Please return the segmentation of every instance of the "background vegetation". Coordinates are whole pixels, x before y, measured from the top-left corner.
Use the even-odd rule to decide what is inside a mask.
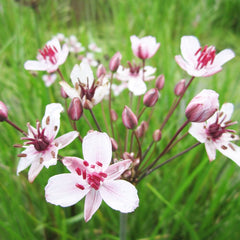
[[[138,36],[154,35],[161,44],[160,50],[149,63],[157,67],[157,74],[165,74],[166,82],[154,120],[157,126],[161,122],[173,99],[173,88],[180,79],[189,77],[175,64],[174,56],[180,53],[179,44],[182,35],[196,35],[203,44],[215,45],[218,51],[228,47],[236,52],[236,58],[225,65],[223,71],[213,77],[196,79],[175,116],[177,120],[167,125],[165,134],[172,133],[184,120],[184,110],[187,102],[203,88],[215,89],[220,95],[220,102],[232,102],[235,106],[234,119],[238,120],[240,115],[240,73],[239,69],[240,15],[240,0],[208,0],[197,1],[153,0],[149,1],[141,0],[91,0],[87,1],[41,0],[0,0],[0,20],[1,24],[0,39],[0,100],[7,104],[9,111],[9,118],[24,129],[28,121],[33,125],[36,120],[42,118],[46,104],[55,101],[61,102],[58,84],[47,89],[41,79],[42,73],[34,77],[22,67],[26,60],[35,58],[37,49],[41,48],[52,36],[62,32],[66,36],[73,34],[86,46],[93,40],[103,49],[103,54],[98,57],[107,66],[107,57],[119,51],[123,54],[123,62],[133,59],[129,37],[134,34]],[[230,160],[219,154],[216,160],[210,164],[202,145],[191,152],[175,160],[141,182],[138,186],[140,207],[128,217],[128,239],[137,239],[210,240],[238,240],[240,235],[240,168]],[[50,176],[65,171],[61,165],[43,170],[32,185],[27,182],[27,170],[16,177],[19,149],[12,148],[13,144],[21,142],[20,135],[5,123],[0,123],[0,239],[87,239],[118,239],[119,221],[119,214],[103,204],[89,223],[83,221],[83,200],[74,207],[65,209],[48,204],[44,197],[44,188]],[[81,145],[77,141],[60,152],[63,154],[81,156]],[[176,152],[184,149],[194,143],[194,139],[189,135],[185,141],[175,147]],[[76,61],[69,59],[61,69],[67,77]],[[70,129],[66,116],[62,116],[62,133]],[[235,129],[239,134],[239,125]],[[123,109],[115,109],[120,113]]]

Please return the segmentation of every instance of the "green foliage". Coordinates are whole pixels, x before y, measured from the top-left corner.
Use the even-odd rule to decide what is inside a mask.
[[[163,137],[167,138],[184,122],[184,110],[188,101],[203,88],[212,88],[220,93],[220,103],[227,101],[234,103],[235,107],[234,120],[240,118],[239,51],[239,1],[210,0],[198,1],[185,0],[181,1],[110,0],[68,1],[27,0],[9,1],[0,0],[0,64],[1,68],[0,83],[0,99],[9,107],[9,118],[25,130],[27,121],[34,125],[36,119],[42,118],[46,104],[56,101],[65,103],[60,97],[58,84],[47,89],[41,79],[41,71],[35,76],[24,70],[23,65],[26,60],[35,58],[38,49],[55,34],[61,32],[68,36],[75,34],[85,46],[93,40],[101,47],[106,58],[119,51],[123,54],[123,62],[133,59],[129,37],[134,34],[139,36],[154,35],[161,44],[159,51],[149,62],[158,68],[157,74],[164,73],[167,83],[161,94],[159,105],[155,110],[155,115],[150,125],[150,132],[161,123],[173,100],[173,88],[180,79],[189,77],[175,64],[174,55],[179,54],[180,37],[184,35],[196,35],[203,44],[212,44],[217,47],[217,51],[229,47],[233,49],[237,55],[235,59],[225,65],[223,71],[212,77],[205,79],[196,79],[173,117],[176,121],[167,123]],[[211,239],[224,240],[228,239],[235,240],[239,239],[240,205],[239,197],[240,189],[239,169],[233,162],[217,153],[217,160],[209,164],[203,145],[191,152],[176,159],[142,181],[138,186],[140,205],[136,211],[128,216],[128,239],[148,240],[152,239],[193,240]],[[27,170],[16,177],[16,168],[18,163],[20,150],[12,147],[13,144],[21,142],[20,135],[5,123],[0,123],[1,136],[0,141],[0,225],[1,239],[114,239],[118,239],[119,223],[119,214],[103,204],[90,222],[86,224],[83,219],[83,201],[70,208],[62,208],[46,203],[44,195],[44,188],[50,176],[66,171],[61,165],[53,166],[42,171],[33,184],[27,182]],[[81,157],[81,144],[76,141],[60,152],[61,155],[67,154]],[[184,142],[175,146],[176,153],[185,149],[194,143],[194,139],[187,135]],[[64,75],[68,76],[75,62],[70,58],[61,69]],[[71,129],[66,116],[62,115],[60,134]],[[102,118],[101,107],[94,108],[97,118]],[[84,121],[79,121],[83,137],[87,130],[84,126]],[[162,146],[166,146],[164,141],[155,149],[155,155]],[[113,102],[117,107],[121,100],[116,98]],[[143,144],[146,145],[151,139],[151,133]],[[116,108],[117,114],[121,115],[122,109]],[[101,59],[107,68],[108,61]],[[145,114],[151,114],[149,109]],[[155,83],[149,83],[149,87]],[[123,129],[121,124],[119,131]],[[124,97],[128,95],[124,92]]]

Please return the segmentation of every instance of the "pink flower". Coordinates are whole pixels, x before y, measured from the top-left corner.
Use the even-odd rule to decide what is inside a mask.
[[[201,143],[205,143],[205,147],[210,161],[214,160],[216,157],[216,149],[220,151],[224,155],[232,160],[238,165],[240,166],[240,147],[230,142],[232,141],[239,140],[239,136],[236,135],[234,130],[227,129],[227,127],[237,123],[230,120],[234,108],[233,104],[229,103],[223,104],[221,109],[205,122],[203,123],[193,123],[188,132],[194,137]]]
[[[160,46],[160,45],[161,44],[156,42],[156,38],[151,36],[147,36],[140,39],[134,35],[130,37],[132,49],[134,55],[141,59],[148,59],[152,57],[157,51]]]
[[[229,49],[225,49],[216,55],[216,51],[214,46],[209,46],[201,47],[199,42],[197,38],[193,36],[183,36],[181,39],[181,50],[182,56],[180,55],[175,56],[175,59],[179,66],[191,76],[200,77],[207,77],[212,75],[222,70],[222,65],[228,61],[235,57],[235,55],[233,51]]]
[[[96,82],[94,79],[93,73],[88,63],[84,62],[83,62],[79,65],[75,65],[70,75],[72,83],[74,87],[74,88],[70,87],[66,82],[60,82],[60,84],[63,88],[67,95],[72,99],[76,97],[80,98],[83,107],[86,108],[91,108],[102,100],[109,92],[109,86],[108,79],[102,75]]]
[[[44,82],[46,87],[48,87],[52,85],[55,81],[57,78],[57,74],[53,73],[54,74],[44,74],[42,77],[42,78]]]
[[[218,100],[219,94],[212,90],[204,89],[192,99],[186,108],[185,113],[185,114],[189,121],[194,122],[203,122],[210,118],[219,108],[219,102]]]
[[[149,81],[154,79],[156,77],[152,75],[154,74],[156,70],[157,69],[150,66],[145,66],[144,69],[137,65],[133,63],[128,62],[129,68],[124,68],[124,67],[120,65],[116,73],[116,77],[117,79],[122,81],[127,82],[127,86],[130,91],[136,96],[142,95],[146,92],[147,88],[145,81]]]
[[[75,204],[86,196],[85,200],[84,215],[85,221],[89,221],[94,213],[96,212],[103,199],[111,208],[125,213],[132,212],[138,205],[139,201],[136,188],[127,181],[119,179],[121,175],[131,165],[131,160],[124,160],[109,166],[112,156],[112,147],[110,139],[107,134],[94,131],[87,134],[83,140],[83,155],[85,160],[74,157],[65,157],[62,161],[71,173],[66,173],[57,175],[50,178],[45,189],[46,200],[52,204],[59,205],[63,207],[67,207]]]
[[[78,136],[78,132],[74,131],[70,132],[59,137],[55,139],[60,127],[60,112],[64,111],[60,103],[53,103],[46,106],[46,111],[41,124],[37,120],[37,129],[28,124],[28,136],[21,139],[23,140],[27,140],[26,144],[25,149],[19,156],[21,157],[17,168],[17,174],[31,165],[30,169],[28,173],[28,178],[30,182],[33,182],[36,177],[44,166],[48,168],[48,167],[57,163],[57,158],[58,150],[63,148],[70,143]]]
[[[59,41],[57,38],[53,38],[52,40],[48,41],[43,49],[44,50],[39,50],[39,53],[37,57],[38,60],[29,60],[25,62],[24,67],[26,70],[41,71],[46,71],[49,73],[55,72],[59,67],[61,65],[65,62],[69,52],[69,50],[66,44],[63,45],[62,50]]]

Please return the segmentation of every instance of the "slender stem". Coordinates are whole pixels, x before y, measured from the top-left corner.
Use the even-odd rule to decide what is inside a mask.
[[[93,127],[91,123],[89,121],[85,114],[83,112],[83,117],[86,122],[91,129],[93,129]]]
[[[112,137],[115,138],[113,125],[113,121],[111,115],[111,110],[112,96],[112,85],[113,77],[113,73],[111,73],[110,85],[109,94],[109,112],[110,124],[112,133]]]
[[[5,121],[17,130],[23,134],[23,135],[27,136],[29,135],[15,124],[8,119],[5,120]]]
[[[126,133],[125,140],[124,151],[126,152],[127,151],[128,139],[129,133],[129,129],[126,128]]]
[[[76,121],[73,121],[73,129],[79,133],[79,136],[78,137],[81,142],[83,141],[83,139],[80,133],[77,128],[76,123]]]
[[[57,71],[60,76],[62,80],[62,81],[66,81],[65,80],[62,73],[60,69],[58,67]]]
[[[132,131],[131,136],[130,145],[130,149],[129,151],[131,154],[132,150],[133,142],[134,131]]]
[[[134,134],[138,145],[138,155],[140,160],[142,156],[142,153],[141,144],[139,139],[136,133],[136,131],[133,131]]]
[[[119,239],[122,240],[126,240],[127,238],[127,220],[128,214],[126,213],[121,213],[120,211],[120,228]]]
[[[146,107],[143,107],[143,108],[139,114],[137,118],[138,118],[138,121],[146,109]]]
[[[180,156],[191,150],[202,143],[198,142],[197,143],[183,151],[170,158],[162,163],[158,165],[154,168],[149,170],[146,172],[141,176],[140,177],[137,181],[138,183],[145,177],[154,171],[158,169],[168,163]]]
[[[93,109],[89,109],[89,110],[94,121],[98,129],[98,131],[102,132],[100,125],[99,125],[95,116],[92,110]]]

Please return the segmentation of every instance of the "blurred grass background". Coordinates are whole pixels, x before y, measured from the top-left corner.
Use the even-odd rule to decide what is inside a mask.
[[[0,0],[0,18],[1,22],[0,41],[0,99],[9,107],[9,118],[24,129],[28,121],[34,126],[36,119],[42,119],[46,104],[55,101],[64,102],[60,97],[58,84],[47,89],[41,79],[42,73],[35,77],[23,68],[24,62],[29,59],[35,59],[37,50],[54,35],[62,32],[66,37],[75,34],[85,47],[93,40],[104,50],[100,60],[107,65],[104,55],[112,56],[117,50],[123,54],[123,63],[133,58],[129,37],[134,34],[138,36],[154,35],[161,44],[159,51],[148,63],[157,67],[157,74],[165,74],[166,83],[150,130],[159,125],[173,100],[173,88],[180,79],[189,77],[176,64],[173,57],[180,53],[180,38],[184,35],[196,35],[202,44],[215,45],[218,52],[225,48],[232,48],[236,54],[235,59],[224,65],[223,71],[213,77],[196,79],[175,115],[176,121],[169,123],[165,129],[166,139],[184,120],[184,110],[188,101],[203,88],[215,89],[220,95],[220,102],[232,102],[235,106],[234,120],[238,120],[240,115],[240,73],[239,69],[240,15],[240,0],[208,0],[197,1],[153,0],[149,1],[139,0],[91,0],[87,1],[81,0],[54,0],[50,1],[44,0]],[[216,161],[209,163],[203,145],[172,162],[147,178],[138,185],[140,207],[128,217],[128,240],[159,239],[188,240],[227,240],[225,239],[238,240],[240,236],[239,224],[240,220],[240,172],[238,166],[218,153]],[[0,123],[0,132],[0,239],[113,239],[118,239],[119,223],[119,213],[103,204],[88,224],[83,221],[83,200],[72,208],[65,209],[48,204],[44,197],[44,188],[50,176],[65,171],[61,165],[43,170],[32,185],[27,182],[27,170],[16,177],[16,169],[19,159],[16,155],[21,151],[11,146],[16,143],[20,143],[20,135],[5,123]],[[62,154],[81,156],[81,145],[77,141],[60,152]],[[60,68],[67,77],[77,60],[68,59],[65,65]],[[188,136],[185,141],[175,147],[177,153],[194,143],[194,139]],[[64,114],[60,134],[71,129]],[[123,109],[114,109],[120,114]],[[239,125],[235,129],[239,134]],[[150,135],[148,141],[152,140]]]

